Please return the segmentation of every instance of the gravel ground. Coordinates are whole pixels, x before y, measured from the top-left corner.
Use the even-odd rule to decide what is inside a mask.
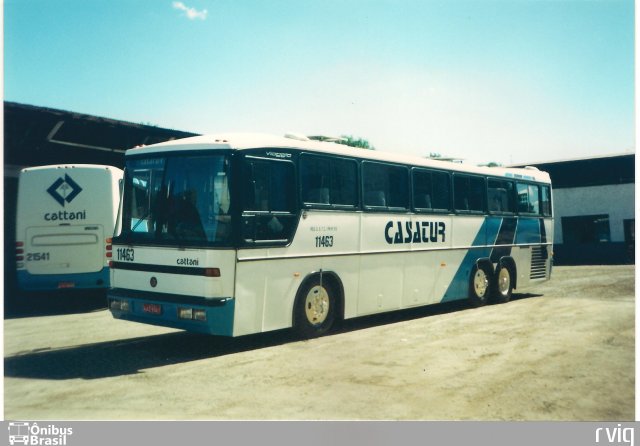
[[[438,305],[345,322],[343,328],[323,338],[300,342],[288,331],[234,338],[209,337],[111,319],[100,298],[66,297],[37,298],[35,304],[14,306],[4,320],[5,377],[4,382],[5,419],[108,420],[112,419],[321,420],[634,420],[635,416],[635,299],[633,266],[554,267],[552,280],[524,294],[516,294],[510,303],[472,309],[463,304]]]

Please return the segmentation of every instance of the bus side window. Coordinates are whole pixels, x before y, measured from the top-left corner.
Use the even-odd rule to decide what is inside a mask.
[[[521,183],[517,183],[518,205],[518,209],[520,213],[531,214],[540,214],[540,207],[539,186],[530,184]]]
[[[454,203],[455,209],[459,211],[479,213],[485,211],[485,182],[484,178],[476,176],[456,174],[454,177]]]
[[[304,154],[300,159],[300,175],[301,181],[302,201],[306,204],[329,205],[331,201],[330,193],[331,175],[330,158]]]
[[[246,243],[261,243],[272,242],[279,244],[286,242],[291,238],[297,217],[295,210],[295,189],[293,164],[288,161],[247,158],[244,173],[244,208],[242,216],[242,237]]]
[[[419,211],[424,212],[430,212],[435,211],[439,212],[448,211],[450,208],[450,179],[449,174],[444,172],[421,169],[413,169],[413,186],[414,208]]]
[[[431,198],[433,194],[432,181],[432,172],[430,171],[419,169],[414,169],[413,174],[413,188],[414,208],[421,210],[432,210],[432,200]]]
[[[547,216],[552,216],[551,195],[551,190],[549,186],[541,186],[541,209],[542,215]]]
[[[433,175],[433,201],[432,199],[433,208],[442,211],[449,211],[451,208],[451,183],[450,174],[445,172],[434,172]]]
[[[316,206],[321,207],[325,206],[342,207],[354,207],[358,206],[357,171],[357,163],[353,160],[307,154],[303,154],[300,158],[300,178],[303,204],[311,207]]]
[[[490,212],[495,213],[515,213],[514,190],[514,186],[513,182],[509,181],[493,179],[488,179],[488,207]]]
[[[362,163],[363,169],[363,195],[365,207],[399,211],[409,209],[409,171],[406,167],[367,161]]]

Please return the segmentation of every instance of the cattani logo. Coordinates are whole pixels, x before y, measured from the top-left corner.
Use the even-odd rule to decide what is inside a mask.
[[[64,177],[60,177],[46,190],[60,205],[64,207],[66,203],[70,203],[83,189],[66,173]]]
[[[68,438],[73,435],[72,428],[65,427],[61,427],[51,424],[44,426],[40,426],[36,423],[22,422],[10,422],[8,426],[9,434],[9,441],[10,445],[23,444],[23,445],[54,446],[63,446],[67,445]]]

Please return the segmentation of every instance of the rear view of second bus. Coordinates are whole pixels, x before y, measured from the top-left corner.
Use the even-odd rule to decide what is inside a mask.
[[[119,187],[123,172],[115,167],[99,165],[56,165],[27,168],[21,171],[19,181],[16,230],[16,264],[18,284],[21,289],[29,291],[41,291],[65,288],[107,288],[109,284],[109,270],[110,244],[119,204]]]

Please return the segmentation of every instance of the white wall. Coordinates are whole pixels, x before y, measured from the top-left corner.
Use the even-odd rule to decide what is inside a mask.
[[[554,243],[563,243],[561,217],[605,214],[609,215],[611,242],[624,242],[623,220],[635,218],[634,209],[634,195],[635,183],[628,184],[556,189],[553,192],[554,196],[555,238]]]

